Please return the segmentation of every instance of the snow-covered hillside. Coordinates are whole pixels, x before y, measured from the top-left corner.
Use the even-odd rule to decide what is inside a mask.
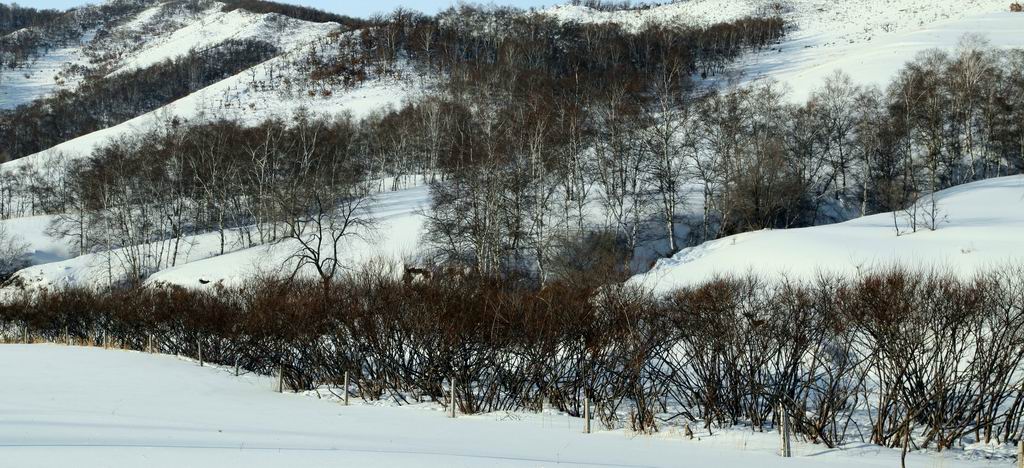
[[[116,139],[137,135],[168,124],[175,118],[195,122],[207,120],[226,119],[240,122],[257,123],[270,118],[288,118],[302,108],[316,115],[333,115],[348,113],[358,118],[389,107],[396,107],[417,93],[418,89],[415,83],[388,79],[375,80],[327,97],[299,92],[284,94],[274,90],[262,90],[251,86],[251,82],[264,79],[276,67],[284,63],[285,57],[278,57],[268,62],[202,89],[168,105],[117,125],[70,140],[43,151],[2,165],[2,169],[15,170],[26,165],[42,165],[56,157],[69,158],[88,157],[95,149]]]
[[[860,0],[840,3],[822,0],[788,0],[777,2],[754,0],[727,1],[717,0],[688,0],[641,10],[621,11],[597,11],[583,6],[563,5],[543,11],[565,22],[596,23],[617,23],[630,30],[638,30],[650,23],[674,23],[704,25],[734,20],[746,16],[781,14],[791,29],[780,43],[766,51],[749,56],[737,63],[726,76],[712,77],[709,84],[719,85],[726,82],[740,84],[760,79],[773,79],[790,86],[792,99],[800,103],[833,72],[839,70],[851,75],[857,83],[885,86],[898,69],[922,51],[934,48],[953,51],[964,34],[979,35],[996,48],[1024,47],[1024,15],[1009,13],[1006,0],[961,0],[946,2],[923,0],[890,1]]]
[[[116,56],[103,65],[115,74],[142,68],[198,50],[214,47],[230,40],[254,39],[271,43],[282,51],[281,55],[193,93],[158,109],[113,126],[64,142],[46,150],[2,165],[3,169],[14,170],[25,165],[42,165],[56,156],[75,158],[87,156],[97,147],[116,139],[138,134],[166,124],[173,119],[192,121],[223,119],[254,123],[271,118],[287,118],[302,108],[317,114],[336,114],[347,112],[358,118],[387,107],[398,105],[417,93],[422,81],[409,79],[401,81],[388,77],[373,78],[355,87],[327,93],[289,86],[287,90],[267,84],[301,76],[295,68],[316,44],[342,28],[337,23],[316,23],[297,20],[273,13],[260,14],[239,10],[223,12],[223,3],[214,3],[203,12],[191,13],[173,10],[174,2],[149,8],[109,33],[111,37],[137,39],[127,51],[123,41],[114,46],[110,38],[83,43],[79,48],[62,49],[42,58],[32,76],[41,76],[60,68],[55,63],[63,58],[83,55],[87,49],[95,55],[103,51]],[[0,93],[17,93],[17,100],[10,100],[10,108],[41,96],[55,88],[39,79],[29,80],[31,86],[13,80],[9,86],[0,80]]]
[[[176,467],[269,467],[292,466],[342,467],[565,466],[652,467],[701,466],[818,467],[890,467],[899,465],[899,450],[867,446],[830,450],[810,444],[794,443],[794,459],[777,456],[777,434],[737,429],[689,440],[676,429],[667,430],[654,437],[637,437],[621,430],[582,434],[582,420],[549,410],[539,413],[493,413],[449,419],[439,404],[426,403],[394,408],[386,402],[364,403],[357,399],[346,408],[335,398],[318,399],[316,395],[276,394],[272,378],[249,375],[234,377],[229,369],[199,365],[169,356],[124,351],[41,345],[0,345],[0,368],[5,369],[5,383],[0,389],[0,459],[10,466],[29,467],[75,466],[85,468],[119,466]],[[983,449],[909,454],[907,466],[939,466],[955,468],[1010,465],[981,459],[989,452]]]
[[[791,24],[795,33],[791,40],[802,38],[819,38],[815,45],[825,46],[869,42],[884,35],[921,29],[938,22],[957,19],[979,14],[1007,11],[1008,2],[1001,0],[961,0],[942,2],[927,0],[907,0],[896,2],[873,0],[855,0],[838,3],[826,0],[783,0],[779,1],[749,0],[688,0],[665,4],[647,9],[620,11],[598,11],[583,6],[565,5],[553,7],[543,12],[564,21],[587,23],[615,23],[636,31],[649,23],[675,23],[705,25],[733,20],[741,17],[779,14]]]
[[[293,19],[276,14],[258,14],[239,9],[226,12],[222,11],[224,4],[216,3],[191,21],[168,33],[150,38],[141,48],[120,61],[115,73],[143,68],[186,53],[191,50],[202,50],[232,40],[256,39],[269,42],[284,50],[300,46],[339,28],[336,23],[312,23]],[[145,30],[161,20],[154,15],[165,7],[157,6],[145,11],[125,28]]]
[[[2,169],[11,172],[28,167],[36,167],[88,156],[99,146],[168,125],[173,121],[197,122],[224,119],[251,125],[272,118],[286,119],[301,110],[327,118],[347,112],[357,118],[397,105],[418,94],[425,81],[418,77],[376,76],[353,87],[307,89],[301,77],[309,71],[301,69],[312,50],[325,55],[342,27],[335,23],[315,23],[293,19],[275,13],[259,14],[237,9],[225,13],[223,3],[214,3],[197,12],[174,2],[157,4],[118,25],[99,38],[89,35],[77,46],[52,52],[35,62],[31,87],[20,89],[21,82],[0,81],[0,93],[17,93],[17,99],[3,100],[13,107],[57,89],[35,75],[49,74],[72,63],[84,64],[86,56],[104,58],[97,66],[116,74],[143,68],[197,50],[213,47],[231,40],[255,39],[273,44],[281,53],[276,57],[213,84],[155,110],[110,127],[66,141],[34,155],[3,164]],[[6,221],[10,232],[29,241],[32,266],[18,274],[19,284],[29,288],[61,286],[99,286],[125,276],[116,251],[77,256],[66,248],[67,244],[44,233],[51,216]],[[220,239],[216,232],[187,237],[177,267],[157,275],[154,282],[197,285],[199,279],[237,281],[267,270],[266,258],[273,257],[274,272],[285,267],[284,261],[294,250],[291,245],[264,246],[241,252],[229,247],[224,258],[209,259],[219,254]],[[397,248],[385,248],[390,258],[414,254],[415,246],[405,245],[418,237],[420,220],[413,212],[426,202],[426,189],[411,190],[413,202],[400,206],[401,214],[390,213],[370,242],[388,245],[389,219],[406,214],[414,225],[401,231],[414,239]],[[385,194],[374,206],[386,206],[393,197]],[[357,249],[356,258],[375,251]],[[410,194],[397,194],[398,199],[409,200]]]
[[[719,276],[753,274],[775,277],[784,275],[791,279],[812,280],[820,274],[855,275],[892,267],[918,268],[947,270],[966,277],[974,273],[1024,260],[1024,252],[1021,248],[1024,237],[1024,176],[1009,176],[967,184],[936,193],[938,228],[933,231],[926,226],[925,213],[919,212],[920,223],[917,232],[911,232],[910,212],[884,213],[868,216],[837,224],[785,230],[765,230],[734,235],[683,250],[670,259],[661,260],[650,272],[633,278],[633,282],[663,293],[679,287],[699,284]],[[924,200],[920,210],[931,208],[930,200]],[[896,235],[896,224],[900,227],[901,235]]]
[[[4,67],[0,67],[0,110],[11,109],[30,102],[40,97],[48,95],[63,87],[73,87],[75,83],[68,83],[62,80],[59,75],[67,66],[85,63],[84,51],[81,44],[59,48],[48,51],[22,67],[11,69]],[[87,34],[83,39],[83,43],[88,42],[93,34]]]
[[[606,282],[626,264],[643,273],[625,281],[660,295],[729,275],[810,281],[821,276],[853,277],[896,267],[971,275],[1024,262],[1024,175],[987,179],[936,192],[908,209],[813,227],[745,232],[677,251],[683,242],[769,226],[804,226],[879,211],[959,181],[1023,172],[1024,99],[963,99],[946,65],[922,71],[945,79],[911,113],[898,92],[865,104],[857,92],[798,107],[838,69],[859,85],[886,86],[903,65],[930,48],[1024,49],[1024,13],[1007,13],[1007,0],[683,0],[635,10],[603,11],[568,4],[539,11],[564,23],[616,23],[635,33],[654,21],[703,26],[754,16],[780,15],[789,29],[776,19],[746,21],[702,31],[673,29],[663,36],[621,34],[613,28],[560,28],[556,21],[532,15],[504,33],[505,10],[467,7],[430,18],[401,14],[368,21],[289,10],[285,5],[199,0],[129,0],[127,12],[72,29],[75,39],[0,74],[0,111],[67,89],[89,98],[63,108],[71,92],[1,116],[0,163],[1,266],[0,342],[39,340],[38,344],[0,344],[0,467],[356,466],[893,467],[905,456],[906,466],[1010,467],[1020,433],[1024,330],[1024,303],[1014,302],[1020,284],[992,282],[972,312],[936,321],[923,286],[900,308],[879,306],[879,323],[894,332],[873,343],[872,324],[845,329],[865,308],[823,287],[818,302],[783,308],[783,288],[720,307],[717,297],[685,297],[672,308]],[[725,88],[775,80],[790,91],[785,99],[759,87],[686,99],[668,57],[727,71],[699,80],[698,86]],[[1005,66],[971,96],[1024,95],[1024,60],[983,55]],[[61,335],[92,343],[119,342],[214,360],[233,369],[174,356],[44,343]],[[405,281],[330,282],[375,263]],[[439,396],[451,390],[469,411],[511,410],[448,418]],[[337,380],[351,376],[360,393],[378,399],[341,405]],[[778,428],[795,419],[794,458],[780,458]],[[576,412],[597,402],[594,434],[584,434]],[[279,373],[304,393],[275,392],[276,378],[244,371]],[[315,285],[252,280],[293,275],[324,281]],[[475,405],[478,395],[511,403]],[[957,322],[948,334],[927,327]],[[761,38],[735,49],[742,34]]]
[[[975,14],[923,24],[917,28],[901,28],[896,32],[879,34],[869,39],[844,44],[840,41],[814,45],[815,37],[797,38],[799,34],[775,48],[746,58],[737,65],[735,78],[742,82],[760,79],[773,79],[787,86],[791,92],[790,98],[797,102],[805,102],[814,90],[820,88],[827,77],[838,70],[850,76],[854,83],[866,86],[874,85],[884,89],[903,66],[923,52],[934,49],[954,53],[960,46],[975,47],[990,47],[996,50],[1024,47],[1024,15],[1000,11],[996,12]],[[827,34],[821,33],[817,37],[827,38]]]
[[[55,50],[38,61],[24,91],[7,75],[0,83],[0,109],[52,90],[43,78],[60,69],[60,61],[83,61],[87,51],[94,56],[100,50],[112,51],[103,65],[113,73],[122,73],[235,39],[260,39],[276,44],[283,52],[277,57],[207,87],[156,110],[114,126],[64,142],[39,153],[2,165],[5,170],[42,165],[56,157],[85,157],[100,145],[168,124],[173,119],[200,121],[221,118],[250,123],[273,117],[286,117],[303,108],[327,116],[349,111],[358,118],[390,106],[398,106],[423,92],[423,77],[374,77],[352,88],[334,92],[318,92],[298,86],[288,89],[267,87],[266,83],[284,76],[298,76],[297,66],[311,50],[325,50],[323,40],[341,29],[338,24],[305,22],[273,14],[257,14],[239,10],[224,12],[220,2],[200,11],[180,9],[173,3],[151,7],[125,21],[99,40],[88,35],[81,46]],[[781,81],[792,89],[791,98],[802,99],[837,68],[851,75],[855,83],[884,85],[902,64],[927,48],[955,49],[964,34],[978,34],[997,48],[1024,47],[1024,16],[1007,12],[1004,0],[958,0],[953,2],[860,0],[839,4],[818,0],[790,0],[772,5],[759,0],[688,0],[636,11],[602,12],[568,4],[542,11],[567,22],[617,22],[634,31],[652,20],[702,25],[753,15],[781,13],[792,29],[774,48],[742,58],[729,77],[712,77],[710,85],[733,79],[743,83],[765,77]],[[215,256],[215,233],[193,236],[184,263],[155,274],[149,281],[187,285],[222,281],[231,283],[271,268],[280,268],[291,249],[287,245],[265,246]],[[27,221],[9,221],[13,231],[31,241],[35,266],[19,274],[26,285],[94,284],[107,276],[105,254],[91,254],[79,258],[43,233],[45,217]],[[400,213],[385,214],[379,234],[369,244],[380,249],[352,248],[351,259],[366,259],[384,252],[395,260],[416,254],[422,218],[415,211],[429,203],[425,187],[380,196],[379,204],[398,203]],[[718,264],[718,260],[701,263],[696,258],[756,239],[791,235],[787,232],[748,233],[684,251],[675,260],[663,262],[649,277],[668,276],[667,284],[701,280],[710,273],[694,266]],[[861,247],[851,260],[849,252],[821,248],[832,260],[820,263],[857,266],[892,257],[884,250],[917,245],[956,226],[957,216],[950,214],[951,223],[935,233],[922,232],[892,240],[897,243],[876,254],[874,245]],[[783,265],[799,271],[807,264],[790,260],[783,249],[768,249],[754,255],[754,250],[735,254],[763,265]],[[851,225],[876,225],[880,237],[887,235],[887,214],[832,227],[813,228],[827,233]],[[723,262],[720,270],[746,269],[749,265]],[[981,262],[986,254],[959,254],[973,262]],[[951,251],[976,252],[970,245],[956,245]],[[937,250],[920,247],[930,262]],[[964,206],[975,202],[967,196]]]

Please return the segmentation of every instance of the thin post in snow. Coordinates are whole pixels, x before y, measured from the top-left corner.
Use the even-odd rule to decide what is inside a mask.
[[[199,366],[202,367],[204,366],[203,355],[203,350],[201,340],[201,338],[197,338],[197,346],[198,356]]]
[[[788,415],[785,411],[784,404],[780,402],[778,407],[779,411],[780,419],[781,456],[787,458],[792,457],[790,437],[790,425]]]
[[[589,398],[585,390],[584,392],[583,404],[584,426],[584,434],[591,434],[591,422],[590,405]]]
[[[1024,468],[1024,439],[1018,440],[1018,447],[1017,460],[1018,468]]]
[[[69,333],[68,328],[69,327],[65,326],[63,331],[64,333],[63,338],[64,336],[64,342],[66,346],[70,346],[71,345],[70,341],[70,337]]]
[[[284,373],[283,365],[279,365],[278,374],[278,383],[277,392],[279,393],[283,393]]]
[[[344,389],[344,405],[347,406],[349,405],[349,373],[347,370],[344,375],[344,380],[343,385]]]
[[[450,399],[449,403],[450,409],[450,415],[449,413],[450,418],[456,418],[456,389],[455,391],[456,386],[456,382],[453,376],[450,380],[451,385],[450,392]]]
[[[153,334],[149,333],[147,337],[147,343],[146,352],[148,353],[152,353],[154,352],[153,343]]]
[[[29,344],[29,327],[27,323],[26,323],[23,328],[23,343],[25,344]]]
[[[236,354],[234,362],[234,374],[237,378],[239,375],[239,359],[240,361],[239,355]]]

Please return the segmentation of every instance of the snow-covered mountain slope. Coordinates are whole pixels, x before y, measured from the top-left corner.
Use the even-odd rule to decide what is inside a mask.
[[[564,22],[595,23],[617,23],[630,30],[639,30],[649,23],[677,23],[703,26],[737,19],[745,16],[780,15],[793,27],[794,39],[816,37],[820,39],[816,45],[848,44],[871,41],[880,36],[924,28],[931,24],[978,14],[1007,11],[1008,2],[1001,0],[957,0],[942,2],[927,0],[904,0],[897,2],[878,0],[853,0],[842,2],[823,0],[685,0],[644,9],[620,11],[598,11],[584,6],[562,5],[541,11]]]
[[[794,440],[792,459],[777,456],[778,436],[774,431],[724,430],[689,441],[677,427],[668,427],[654,437],[638,437],[621,429],[582,434],[582,420],[549,410],[540,413],[504,412],[448,418],[440,404],[430,402],[394,408],[384,401],[365,403],[355,398],[345,407],[328,393],[304,395],[274,393],[274,378],[246,374],[235,378],[229,369],[204,366],[171,356],[114,350],[37,344],[33,345],[0,345],[0,368],[5,369],[5,384],[0,387],[0,454],[5,466],[34,467],[72,466],[85,468],[119,466],[174,467],[266,467],[299,466],[334,467],[535,467],[546,466],[661,467],[692,466],[846,468],[899,466],[900,451],[874,446],[852,446],[833,450]],[[906,466],[981,467],[1008,464],[980,458],[988,451],[955,449],[937,453],[910,453]]]
[[[874,85],[883,89],[894,79],[901,68],[921,53],[933,49],[952,52],[962,45],[974,47],[990,47],[996,50],[1024,47],[1024,14],[1001,12],[977,14],[934,22],[921,27],[888,34],[881,34],[870,40],[845,44],[838,42],[816,46],[808,46],[815,38],[797,39],[784,42],[776,48],[744,58],[736,67],[736,77],[741,82],[759,79],[773,79],[787,86],[791,92],[788,96],[796,102],[805,102],[814,90],[820,88],[827,77],[838,70],[850,76],[854,83],[866,86]]]
[[[616,11],[600,11],[581,5],[564,4],[541,10],[541,13],[551,16],[564,23],[569,22],[584,24],[601,24],[612,23],[617,24],[630,31],[637,31],[649,24],[661,24],[666,23],[692,25],[706,25],[729,21],[756,13],[756,3],[749,1],[691,0],[683,2],[675,2],[644,9]]]
[[[1024,260],[1024,176],[1012,176],[985,180],[956,187],[936,193],[937,217],[936,230],[928,230],[930,200],[923,200],[918,212],[919,222],[917,232],[911,232],[910,212],[900,212],[872,215],[837,224],[785,230],[765,230],[740,234],[712,241],[681,251],[672,258],[662,260],[648,273],[634,277],[631,282],[665,293],[679,287],[696,285],[719,276],[753,274],[771,277],[785,276],[796,280],[812,280],[820,274],[856,275],[893,267],[935,269],[965,276]],[[900,236],[896,232],[896,224],[900,227]]]
[[[124,54],[111,65],[117,73],[148,66],[186,53],[190,50],[211,47],[229,40],[256,39],[269,42],[283,51],[280,55],[155,110],[121,123],[62,143],[43,151],[2,165],[2,169],[15,170],[25,165],[40,165],[57,156],[75,158],[89,156],[94,149],[115,139],[127,137],[160,127],[175,119],[190,121],[224,119],[255,124],[270,118],[287,118],[302,108],[316,114],[338,114],[346,112],[358,118],[391,106],[397,106],[417,93],[424,80],[416,79],[397,80],[393,77],[374,77],[354,87],[325,91],[303,88],[301,80],[291,80],[303,74],[296,69],[313,48],[323,50],[322,41],[341,27],[334,23],[314,23],[292,19],[276,14],[256,14],[241,10],[222,12],[223,3],[216,4],[181,27],[162,34],[150,34],[142,48]],[[150,27],[166,14],[164,5],[148,9],[119,29],[121,35],[130,37]]]
[[[396,107],[419,92],[416,82],[387,79],[372,80],[353,88],[327,96],[310,94],[299,90],[287,93],[277,90],[262,89],[252,83],[261,81],[272,73],[280,73],[285,57],[278,57],[234,76],[216,83],[156,110],[111,127],[70,140],[38,153],[0,165],[3,169],[14,170],[26,165],[42,165],[54,157],[76,158],[87,157],[97,148],[116,139],[140,134],[167,124],[176,118],[187,121],[196,121],[224,119],[253,124],[272,118],[288,118],[301,109],[320,115],[335,115],[347,112],[357,119],[388,107]]]
[[[825,77],[837,70],[852,75],[857,83],[885,85],[900,67],[922,51],[932,48],[953,50],[964,34],[975,34],[987,39],[994,48],[1024,47],[1024,15],[1009,13],[1008,2],[1001,0],[958,0],[946,2],[923,0],[884,1],[876,0],[858,0],[839,3],[825,0],[787,0],[776,2],[757,0],[688,0],[641,10],[619,11],[597,11],[583,6],[563,5],[543,11],[565,22],[596,23],[617,23],[629,30],[639,30],[649,23],[671,23],[703,25],[734,20],[741,17],[778,14],[786,20],[790,30],[781,42],[768,50],[747,57],[739,61],[726,76],[712,77],[708,85],[741,84],[760,79],[775,79],[791,87],[791,98],[798,102],[804,101],[813,89],[821,86]]]
[[[141,48],[120,61],[115,73],[148,67],[159,62],[185,54],[192,50],[202,50],[232,40],[254,39],[269,42],[284,50],[288,50],[339,29],[339,25],[332,23],[312,23],[290,18],[277,14],[257,14],[240,9],[224,12],[222,3],[216,3],[182,27],[149,39]],[[165,7],[158,6],[144,12],[125,27],[135,29],[147,29],[160,20],[154,16]]]
[[[49,50],[43,50],[41,55],[14,69],[0,67],[0,109],[9,109],[49,95],[59,89],[75,89],[82,73],[65,73],[71,65],[88,69],[95,75],[115,74],[148,67],[163,61],[180,57],[194,50],[199,51],[217,46],[231,40],[259,40],[272,44],[281,50],[289,50],[341,28],[339,24],[306,22],[273,13],[259,14],[240,9],[224,12],[225,4],[220,2],[194,3],[205,8],[197,10],[182,2],[154,2],[152,6],[123,21],[111,19],[104,26],[103,35],[94,30],[87,31],[79,41]]]
[[[48,95],[63,87],[72,87],[77,83],[64,81],[59,75],[65,68],[71,65],[80,65],[86,63],[82,44],[77,44],[59,48],[48,51],[22,67],[11,69],[0,66],[0,110],[12,109],[41,97]],[[91,32],[83,38],[83,43],[88,42],[92,36]]]

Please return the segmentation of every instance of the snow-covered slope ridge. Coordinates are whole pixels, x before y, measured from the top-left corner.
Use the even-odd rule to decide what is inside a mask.
[[[936,230],[929,229],[930,199],[925,199],[919,204],[917,232],[912,232],[910,212],[883,213],[836,224],[788,230],[765,230],[730,236],[681,251],[672,258],[660,261],[650,272],[634,277],[631,281],[664,293],[678,287],[699,284],[720,275],[741,275],[749,273],[774,277],[785,275],[790,278],[809,280],[820,274],[855,275],[889,267],[940,269],[966,276],[1013,262],[1024,261],[1024,176],[1010,176],[966,184],[936,193]]]

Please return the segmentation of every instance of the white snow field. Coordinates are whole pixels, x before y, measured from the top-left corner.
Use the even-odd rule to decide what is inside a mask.
[[[893,213],[882,213],[835,224],[783,230],[763,230],[730,236],[682,250],[673,257],[659,261],[652,270],[630,280],[663,294],[679,287],[699,284],[719,276],[754,274],[772,277],[784,276],[798,280],[812,280],[820,274],[855,275],[895,266],[945,271],[964,276],[1024,261],[1024,176],[1010,176],[980,181],[951,188],[936,194],[939,221],[934,232],[921,224],[916,232],[911,232],[909,214],[898,211],[896,218],[903,234],[896,236]]]
[[[582,421],[550,411],[539,413],[498,413],[448,418],[439,404],[427,403],[395,408],[383,402],[364,403],[355,398],[351,407],[310,395],[274,393],[272,378],[247,375],[236,377],[227,369],[199,365],[170,356],[115,350],[38,344],[34,345],[0,345],[0,365],[5,377],[0,389],[0,466],[21,468],[65,466],[84,468],[117,467],[379,467],[506,467],[593,466],[616,467],[817,467],[840,468],[899,466],[899,451],[875,447],[858,446],[836,451],[796,442],[793,458],[783,459],[774,453],[778,442],[775,432],[758,434],[738,429],[691,441],[668,430],[654,436],[637,436],[618,430],[582,434]],[[960,468],[1010,465],[1009,461],[970,460],[966,451],[950,451],[945,454],[911,453],[907,466]]]

